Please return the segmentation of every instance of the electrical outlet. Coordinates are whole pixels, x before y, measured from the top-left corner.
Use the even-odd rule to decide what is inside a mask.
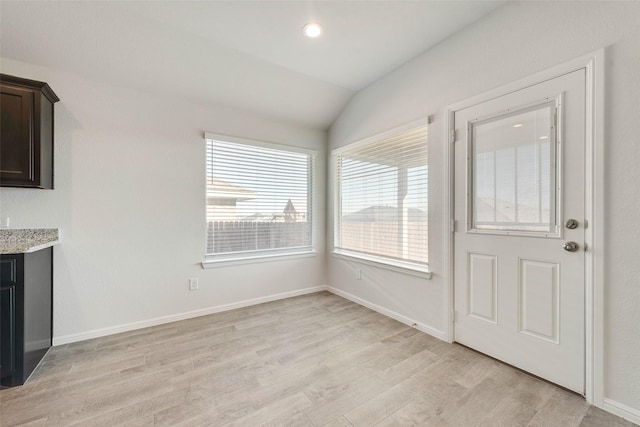
[[[357,269],[356,271],[356,275],[355,276],[357,280],[361,280],[361,269]]]
[[[194,290],[198,290],[199,288],[199,279],[197,278],[190,278],[189,281],[189,290],[193,291]]]

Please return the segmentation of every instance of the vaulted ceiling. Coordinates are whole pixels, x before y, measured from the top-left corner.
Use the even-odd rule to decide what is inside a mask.
[[[1,1],[0,6],[0,55],[6,58],[68,71],[116,85],[185,97],[194,102],[226,106],[317,128],[328,128],[354,93],[500,6],[505,1],[136,1],[114,2],[62,1]],[[319,22],[324,28],[324,35],[317,39],[304,38],[302,26],[309,21]]]

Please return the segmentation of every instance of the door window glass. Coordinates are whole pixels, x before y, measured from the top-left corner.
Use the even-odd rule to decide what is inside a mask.
[[[470,148],[471,156],[469,164],[472,178],[471,189],[472,230],[539,232],[555,232],[556,187],[555,104],[546,104],[471,123],[470,128]]]

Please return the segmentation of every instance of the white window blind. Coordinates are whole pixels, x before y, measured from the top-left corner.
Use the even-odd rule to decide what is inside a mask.
[[[335,252],[353,255],[372,255],[377,260],[426,266],[428,259],[428,182],[427,125],[367,143],[356,143],[334,152],[337,175],[337,222],[335,240]]]
[[[313,153],[272,147],[207,138],[207,210],[206,214],[207,224],[206,255],[211,258],[235,256],[257,256],[272,253],[287,253],[312,248],[312,226],[311,209],[314,157]]]

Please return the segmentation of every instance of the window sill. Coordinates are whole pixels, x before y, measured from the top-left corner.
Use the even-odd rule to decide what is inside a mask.
[[[317,256],[317,251],[313,250],[306,250],[299,252],[292,252],[272,254],[267,254],[246,256],[227,257],[215,259],[204,259],[201,263],[203,269],[209,269],[230,266],[265,262],[269,262],[293,259],[313,257]]]
[[[355,261],[360,263],[409,275],[412,275],[430,280],[433,274],[428,270],[428,266],[424,266],[387,259],[380,257],[373,256],[352,252],[340,250],[336,250],[332,252],[332,256],[338,258],[351,261]]]

